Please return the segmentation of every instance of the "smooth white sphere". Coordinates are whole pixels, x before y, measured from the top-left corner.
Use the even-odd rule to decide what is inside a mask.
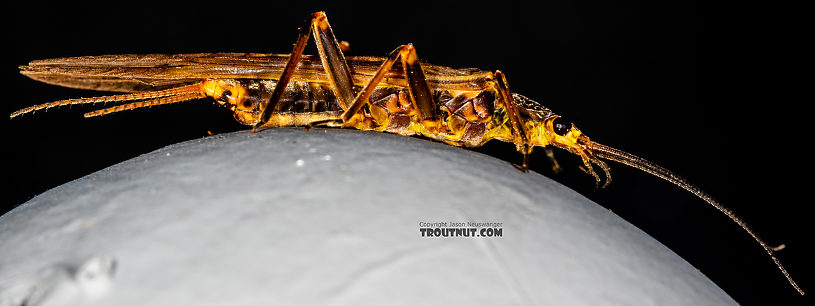
[[[0,218],[0,305],[159,305],[703,305],[736,304],[729,296],[684,260],[642,231],[577,193],[537,173],[521,173],[506,162],[477,153],[424,140],[380,133],[333,129],[276,128],[255,133],[243,131],[184,142],[143,155],[45,192]],[[501,237],[422,237],[420,223],[463,222],[500,222]]]

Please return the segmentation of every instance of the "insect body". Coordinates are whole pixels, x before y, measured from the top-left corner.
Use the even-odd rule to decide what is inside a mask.
[[[743,229],[765,250],[788,281],[799,293],[804,294],[773,253],[784,247],[770,247],[749,228],[744,221],[709,195],[672,172],[639,157],[592,141],[570,122],[529,98],[510,92],[503,72],[448,68],[420,62],[415,48],[409,44],[398,47],[386,57],[345,57],[323,12],[311,14],[302,28],[291,54],[219,53],[169,55],[113,55],[80,57],[35,61],[21,68],[22,74],[46,83],[75,88],[128,92],[121,95],[65,100],[32,106],[12,113],[11,117],[57,106],[105,102],[136,101],[86,113],[86,117],[99,116],[121,111],[204,98],[210,98],[231,110],[236,120],[257,129],[285,126],[315,126],[322,125],[388,132],[404,135],[419,135],[453,145],[475,147],[493,139],[513,143],[524,158],[518,169],[526,171],[528,157],[534,147],[559,147],[579,156],[586,170],[599,184],[602,180],[594,170],[595,165],[604,171],[607,186],[611,178],[609,168],[601,159],[616,161],[644,171],[675,184],[699,197],[726,215]],[[320,54],[316,56],[303,55],[304,48],[312,32]]]
[[[235,119],[244,124],[263,128],[283,126],[303,126],[319,122],[330,125],[329,120],[340,120],[346,106],[332,90],[318,57],[304,56],[266,121],[260,123],[262,103],[270,98],[276,88],[288,55],[257,54],[214,53],[212,54],[95,56],[35,61],[21,68],[23,74],[43,82],[87,89],[130,91],[170,87],[165,90],[97,98],[64,100],[30,107],[13,113],[12,117],[38,110],[62,105],[137,100],[143,101],[111,107],[87,113],[86,117],[98,116],[120,111],[208,97],[233,111]],[[441,114],[440,120],[446,128],[445,132],[435,134],[415,119],[418,111],[413,106],[402,67],[394,66],[384,74],[382,81],[375,87],[350,126],[360,129],[390,132],[405,135],[422,135],[451,144],[474,147],[494,138],[511,141],[505,107],[497,103],[492,72],[469,69],[459,69],[423,64],[422,66],[429,88],[428,95],[435,111]],[[353,87],[357,91],[374,76],[379,65],[386,58],[370,57],[348,57],[347,62],[352,71]],[[550,111],[522,96],[514,94],[515,99],[534,107],[523,112],[532,112],[539,117],[553,115]],[[204,80],[188,78],[202,75],[209,76]]]

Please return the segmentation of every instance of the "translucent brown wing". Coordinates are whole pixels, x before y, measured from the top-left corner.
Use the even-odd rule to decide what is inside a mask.
[[[72,57],[32,61],[26,66],[20,66],[21,73],[35,80],[50,84],[67,87],[102,91],[131,92],[161,90],[212,78],[239,79],[277,79],[288,61],[288,54],[232,53],[199,53],[197,54],[132,54]],[[455,89],[467,89],[480,87],[488,73],[474,69],[456,69],[428,64],[423,64],[430,83]],[[318,56],[304,56],[294,75],[294,80],[316,82],[328,82]],[[373,74],[384,59],[377,57],[348,57],[355,83],[362,84]],[[395,66],[384,81],[385,85],[404,86],[404,81],[400,68]]]

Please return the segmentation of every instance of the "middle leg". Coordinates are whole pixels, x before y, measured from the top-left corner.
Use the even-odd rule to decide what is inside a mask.
[[[316,122],[312,123],[310,127],[318,125],[353,125],[354,116],[358,115],[363,106],[368,103],[371,96],[384,78],[386,74],[399,58],[402,62],[404,75],[407,82],[408,96],[411,103],[417,114],[417,120],[432,133],[437,132],[441,124],[437,114],[436,106],[428,83],[419,62],[415,47],[411,44],[399,46],[392,51],[379,67],[374,75],[367,82],[363,88],[356,96],[342,115],[340,119]]]

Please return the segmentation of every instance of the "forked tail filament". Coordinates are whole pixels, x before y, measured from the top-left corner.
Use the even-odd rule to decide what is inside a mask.
[[[165,97],[142,101],[135,102],[127,104],[119,105],[86,113],[84,116],[86,118],[105,115],[117,112],[139,108],[149,107],[159,105],[170,104],[205,97],[203,93],[194,93],[188,93]]]
[[[130,101],[145,100],[128,104],[96,111],[85,114],[85,117],[89,117],[98,116],[120,111],[157,105],[175,103],[198,98],[205,96],[200,87],[199,83],[189,85],[157,91],[97,97],[62,100],[31,106],[14,112],[9,116],[12,118],[25,114],[54,107],[72,105]]]

